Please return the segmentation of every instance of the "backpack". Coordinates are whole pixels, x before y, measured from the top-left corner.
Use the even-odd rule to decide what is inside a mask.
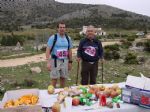
[[[53,43],[51,49],[50,50],[50,54],[52,52],[57,40],[57,34],[55,34]],[[67,38],[68,46],[68,51],[70,47],[70,43],[69,38],[67,34],[65,34],[66,40]]]

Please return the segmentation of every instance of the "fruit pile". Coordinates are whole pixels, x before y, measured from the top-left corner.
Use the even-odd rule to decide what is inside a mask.
[[[118,100],[118,98],[116,102],[116,97],[121,94],[121,89],[118,85],[114,85],[110,87],[107,87],[103,85],[95,85],[81,86],[83,85],[72,88],[65,87],[64,90],[60,91],[58,94],[57,100],[60,104],[61,103],[65,100],[65,98],[69,96],[70,97],[72,97],[72,105],[74,106],[83,105],[87,105],[89,106],[93,104],[99,100],[100,100],[101,104],[99,105],[104,106],[109,105],[107,106],[112,107],[110,103],[109,102],[107,103],[106,101],[108,97],[112,98],[112,102],[115,101],[115,104]],[[48,93],[54,93],[54,88],[51,86],[49,86],[48,89]]]
[[[102,94],[103,94],[108,98],[109,97],[113,98],[121,94],[121,89],[118,85],[114,85],[110,87],[106,87],[102,85],[94,85],[90,87],[89,92],[96,95],[98,98],[99,96],[97,95]]]
[[[25,95],[21,97],[16,100],[11,100],[7,101],[4,105],[4,108],[15,107],[22,105],[33,105],[37,104],[39,98],[38,97],[38,96],[31,94],[27,94],[29,95]]]

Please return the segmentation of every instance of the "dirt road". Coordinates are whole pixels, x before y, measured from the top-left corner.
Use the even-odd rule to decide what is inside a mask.
[[[31,56],[26,57],[22,58],[10,59],[4,60],[0,60],[0,67],[10,67],[22,65],[30,63],[36,63],[40,62],[45,61],[45,53],[42,54]],[[118,41],[115,41],[111,42],[103,42],[102,44],[103,46],[110,45],[118,43],[121,43]],[[77,55],[76,54],[77,49],[73,49],[73,55]]]

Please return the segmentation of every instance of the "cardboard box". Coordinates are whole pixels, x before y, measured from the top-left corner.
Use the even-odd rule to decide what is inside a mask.
[[[16,90],[8,91],[5,93],[1,103],[0,108],[3,109],[4,108],[4,104],[9,100],[15,100],[19,98],[24,95],[30,94],[37,95],[39,98],[39,89],[19,89],[21,90]],[[40,100],[37,101],[39,102],[35,105],[40,105]],[[25,105],[23,106],[19,106],[21,107],[25,107]]]
[[[140,101],[141,95],[140,89],[132,88],[123,88],[122,91],[122,100],[125,102],[133,104],[139,105]]]
[[[33,106],[22,106],[14,108],[12,108],[0,109],[0,112],[43,112],[43,110],[41,106],[37,105]]]
[[[139,105],[143,107],[150,108],[150,92],[146,91],[141,91],[140,104]]]
[[[150,91],[150,78],[148,78],[143,75],[140,76],[142,77],[138,77],[129,75],[127,78],[126,82],[126,86],[129,87],[131,87],[143,90]]]
[[[123,101],[127,103],[131,103],[131,89],[123,88],[122,89],[122,93],[121,97]]]

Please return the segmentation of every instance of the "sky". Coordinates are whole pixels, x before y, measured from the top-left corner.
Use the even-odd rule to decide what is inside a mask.
[[[150,17],[150,0],[54,0],[56,1],[66,3],[76,3],[91,4],[104,4],[119,8],[124,10],[134,12],[140,14],[146,15]]]

